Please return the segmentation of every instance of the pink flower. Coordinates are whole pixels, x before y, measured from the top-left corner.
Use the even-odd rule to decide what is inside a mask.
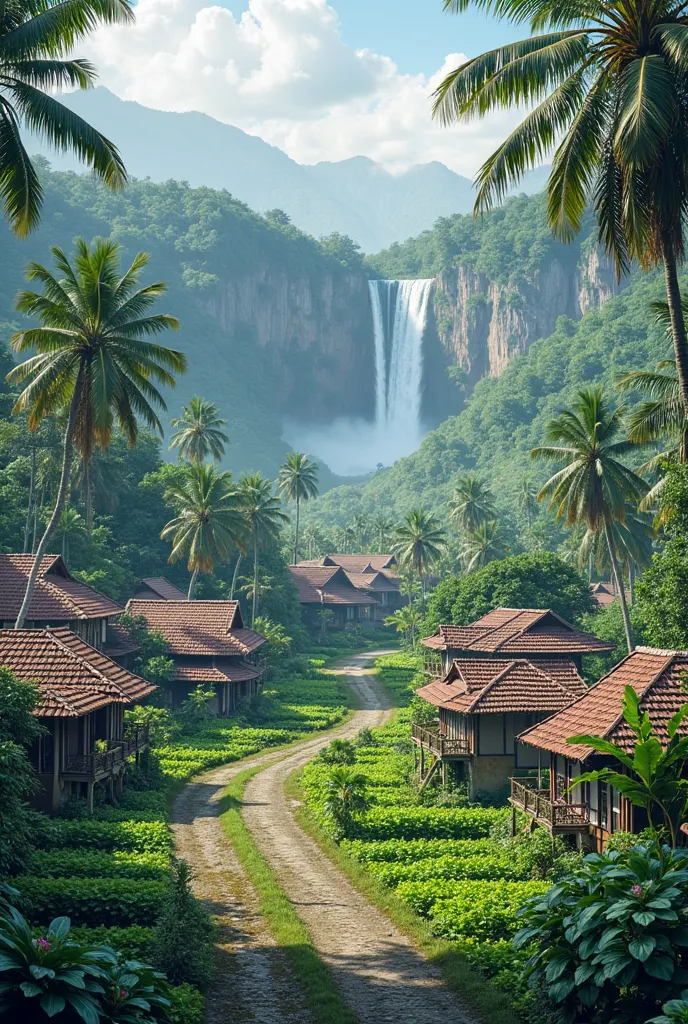
[[[121,988],[119,991],[119,995],[120,999],[124,999],[128,998],[129,992],[128,994],[128,990]]]
[[[36,947],[44,951],[48,951],[51,947],[51,943],[47,939],[43,938],[39,938],[36,942]]]
[[[636,884],[631,887],[630,892],[634,895],[638,897],[642,895],[643,891],[642,886]]]

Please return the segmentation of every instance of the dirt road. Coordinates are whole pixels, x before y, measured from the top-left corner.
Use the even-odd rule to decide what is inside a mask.
[[[208,997],[207,1024],[308,1024],[310,1015],[260,914],[256,894],[236,858],[218,817],[221,795],[232,777],[254,764],[268,765],[248,783],[245,793],[244,820],[306,926],[323,960],[331,967],[344,998],[363,1024],[475,1024],[442,983],[438,972],[389,921],[360,894],[297,825],[284,792],[284,780],[334,738],[352,737],[362,728],[382,725],[392,715],[390,702],[366,670],[375,654],[352,655],[338,667],[357,696],[360,708],[346,724],[299,744],[287,755],[269,751],[247,761],[216,769],[187,785],[174,805],[173,826],[178,854],[191,864],[195,873],[195,889],[218,924],[217,979]]]

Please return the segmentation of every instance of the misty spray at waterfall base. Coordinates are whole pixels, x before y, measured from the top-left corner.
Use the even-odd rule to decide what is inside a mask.
[[[309,452],[323,460],[338,475],[359,475],[372,471],[380,464],[387,466],[417,449],[425,433],[420,419],[423,375],[423,336],[427,320],[428,304],[433,280],[422,280],[369,281],[374,333],[371,342],[374,346],[375,376],[375,408],[373,421],[357,418],[340,418],[327,425],[303,425],[290,418],[284,422],[284,438],[295,449]]]

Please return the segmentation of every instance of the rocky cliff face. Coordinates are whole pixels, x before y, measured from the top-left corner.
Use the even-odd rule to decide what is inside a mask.
[[[548,261],[528,279],[521,279],[516,283],[498,284],[468,267],[460,266],[441,273],[437,279],[434,302],[437,330],[448,359],[466,370],[466,391],[471,390],[476,381],[484,376],[499,376],[513,356],[527,351],[531,343],[552,333],[559,315],[577,319],[590,309],[600,307],[605,300],[620,291],[612,269],[600,250],[594,249],[589,254],[581,256],[578,262],[565,263],[556,258]]]
[[[290,275],[287,270],[264,267],[259,272],[226,280],[206,302],[207,309],[230,335],[247,337],[257,347],[260,358],[266,360],[274,378],[275,402],[279,411],[307,422],[329,422],[339,416],[372,416],[374,408],[374,385],[373,324],[366,276],[362,273],[342,271],[338,273],[315,271],[309,275]]]

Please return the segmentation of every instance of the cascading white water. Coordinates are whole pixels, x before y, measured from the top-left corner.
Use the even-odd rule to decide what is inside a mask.
[[[297,450],[308,451],[322,458],[332,470],[343,475],[366,473],[381,464],[388,466],[417,449],[422,440],[421,407],[423,364],[422,344],[432,280],[410,280],[368,282],[372,309],[375,373],[375,417],[373,423],[366,419],[339,418],[330,424],[306,427],[294,421],[284,420],[284,438]]]
[[[421,427],[420,421],[422,377],[422,340],[426,323],[428,303],[433,279],[394,281],[370,281],[369,286],[373,313],[376,383],[376,426],[381,433],[389,431],[419,438]]]

